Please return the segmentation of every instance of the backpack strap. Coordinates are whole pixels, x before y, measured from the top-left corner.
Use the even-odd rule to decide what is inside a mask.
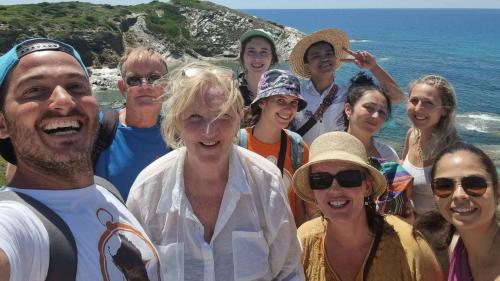
[[[104,112],[101,124],[100,124],[97,136],[92,152],[92,159],[93,167],[95,168],[101,152],[110,146],[113,141],[118,126],[119,120],[119,114],[117,110],[108,111]]]
[[[67,224],[55,212],[39,201],[29,196],[19,192],[10,191],[0,193],[0,201],[14,201],[22,204],[30,208],[36,215],[40,219],[48,233],[50,254],[48,271],[46,281],[52,281],[75,280],[78,260],[77,255],[77,247],[72,233]]]
[[[240,146],[244,148],[246,148],[248,147],[247,140],[247,133],[246,128],[242,128],[241,130],[240,128],[239,145]]]
[[[295,172],[302,164],[303,160],[304,142],[302,138],[299,134],[286,129],[285,130],[285,131],[291,141],[291,155],[292,165]]]
[[[119,191],[111,182],[104,178],[94,175],[94,183],[104,188],[118,199],[121,203],[125,204],[125,202],[122,196]]]

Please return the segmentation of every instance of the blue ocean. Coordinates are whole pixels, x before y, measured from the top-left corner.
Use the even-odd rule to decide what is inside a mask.
[[[246,13],[280,24],[293,27],[307,34],[325,28],[339,28],[345,31],[349,37],[352,50],[366,50],[375,55],[379,64],[387,70],[406,92],[409,82],[424,74],[438,74],[447,78],[453,85],[457,93],[458,105],[457,125],[460,137],[467,141],[478,145],[494,158],[500,168],[500,10],[448,9],[365,9],[319,10],[309,9],[307,10],[241,10]],[[400,154],[406,131],[410,125],[406,112],[406,101],[393,109],[393,119],[379,132],[379,137],[391,144]],[[337,72],[336,81],[341,84],[347,84],[351,76],[360,70],[354,65],[346,64]]]

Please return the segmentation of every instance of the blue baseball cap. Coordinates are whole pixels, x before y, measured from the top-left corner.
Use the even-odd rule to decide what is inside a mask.
[[[72,46],[56,40],[45,38],[33,38],[24,41],[16,45],[6,53],[0,57],[0,89],[2,88],[5,81],[10,73],[24,56],[34,52],[51,50],[54,51],[61,51],[70,55],[76,59],[84,71],[87,77],[89,76],[88,71],[79,54]],[[17,163],[14,151],[10,138],[5,139],[0,139],[0,155],[7,161],[13,164]],[[1,96],[0,99],[4,99]],[[3,101],[2,103],[2,109],[3,107]]]

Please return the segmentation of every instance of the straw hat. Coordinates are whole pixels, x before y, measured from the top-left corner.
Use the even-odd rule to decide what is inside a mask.
[[[304,78],[311,78],[311,73],[304,68],[304,56],[308,48],[315,43],[322,41],[327,42],[333,46],[335,51],[335,69],[338,69],[342,63],[341,59],[346,58],[348,54],[342,49],[344,48],[349,49],[349,40],[346,34],[339,29],[324,29],[311,34],[305,37],[296,44],[291,53],[289,59],[289,65],[294,73]]]
[[[314,194],[310,186],[309,179],[310,167],[314,164],[331,161],[341,161],[351,163],[357,165],[366,169],[374,180],[373,189],[370,198],[374,201],[385,191],[386,183],[385,177],[375,168],[371,166],[368,162],[366,151],[364,145],[355,137],[345,132],[331,132],[321,135],[313,141],[310,147],[309,162],[300,167],[295,173],[293,177],[293,188],[296,194],[306,201],[317,204]]]

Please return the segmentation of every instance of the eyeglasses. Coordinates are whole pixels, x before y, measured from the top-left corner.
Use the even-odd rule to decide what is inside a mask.
[[[460,184],[464,191],[469,195],[474,197],[478,197],[484,194],[488,186],[488,182],[485,178],[478,176],[467,176],[460,179]],[[443,198],[445,198],[453,194],[455,190],[457,183],[454,179],[450,178],[436,178],[432,180],[431,185],[433,191],[436,196]]]
[[[347,170],[336,173],[338,174],[334,175],[327,172],[322,172],[310,173],[309,178],[310,185],[311,189],[316,190],[320,190],[327,189],[331,186],[334,179],[336,179],[338,184],[342,187],[347,188],[352,188],[361,186],[364,179],[365,179],[365,175],[362,171],[358,170]]]
[[[205,71],[211,72],[212,73],[219,77],[232,79],[233,77],[233,73],[232,69],[225,67],[212,67],[214,68],[206,67],[199,67],[195,66],[183,70],[183,75],[190,78],[196,76]]]
[[[128,86],[137,86],[141,85],[143,81],[145,81],[150,85],[154,84],[155,81],[159,80],[162,76],[159,74],[151,73],[153,74],[149,74],[146,76],[133,76],[127,77],[125,81]]]

